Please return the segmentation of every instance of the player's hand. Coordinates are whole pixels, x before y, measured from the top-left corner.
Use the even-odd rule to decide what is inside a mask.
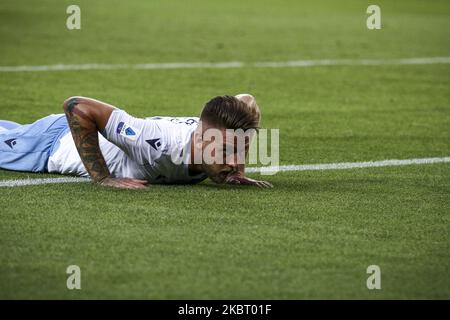
[[[147,188],[148,181],[144,180],[135,179],[127,178],[116,178],[108,177],[98,182],[100,185],[105,186],[124,189],[143,189]]]
[[[272,184],[266,181],[260,181],[249,178],[244,176],[238,175],[233,175],[226,178],[225,182],[229,184],[246,185],[250,185],[255,186],[261,188],[273,188]]]

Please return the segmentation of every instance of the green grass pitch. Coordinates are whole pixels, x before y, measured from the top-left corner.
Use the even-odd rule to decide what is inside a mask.
[[[276,188],[269,190],[217,186],[208,181],[194,186],[154,186],[143,192],[112,190],[85,183],[0,188],[0,298],[75,299],[103,298],[150,299],[308,299],[324,298],[373,299],[450,299],[450,164],[441,164],[324,171],[284,172],[268,178]],[[120,106],[136,116],[171,115],[198,115],[205,101],[216,95],[249,92],[256,96],[263,113],[262,127],[280,129],[280,164],[309,164],[450,156],[450,64],[431,65],[325,66],[302,68],[179,69],[173,70],[99,70],[44,72],[0,72],[0,118],[27,124],[51,113],[62,113],[62,100],[72,95],[90,96]],[[81,9],[81,31],[65,29],[67,1],[1,1],[0,6],[0,66],[100,63],[222,62],[284,61],[306,59],[382,59],[450,56],[450,3],[446,1],[377,1],[382,13],[382,30],[367,30],[366,23],[368,1],[206,1],[76,1]],[[82,271],[82,290],[68,290],[66,268],[75,263]],[[373,264],[381,266],[381,290],[366,289],[367,267]],[[55,176],[0,171],[0,180]]]

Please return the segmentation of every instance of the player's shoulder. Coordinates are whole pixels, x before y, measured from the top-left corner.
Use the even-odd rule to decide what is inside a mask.
[[[144,119],[146,120],[162,124],[163,125],[183,125],[190,126],[195,125],[199,123],[199,118],[197,117],[179,117],[159,116],[151,116],[153,117],[148,117]]]
[[[145,118],[146,125],[144,126],[149,129],[144,129],[144,135],[146,140],[156,141],[160,142],[161,148],[162,150],[169,151],[173,149],[182,148],[189,140],[192,133],[197,127],[199,121],[199,117],[179,117],[157,116],[153,116]],[[159,149],[158,147],[153,149]]]
[[[194,130],[198,127],[199,121],[199,117],[175,117],[159,116],[155,116],[151,117],[145,119],[150,126],[156,126],[159,130],[164,131],[168,133],[183,132],[190,132]]]

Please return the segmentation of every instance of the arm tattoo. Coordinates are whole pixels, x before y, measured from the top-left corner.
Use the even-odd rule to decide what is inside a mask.
[[[89,103],[77,98],[71,98],[64,105],[65,112],[72,134],[76,146],[83,163],[94,182],[100,182],[111,175],[110,173],[100,149],[98,137],[98,129],[94,120],[89,118],[83,111],[78,108],[78,105],[82,103],[88,104]]]

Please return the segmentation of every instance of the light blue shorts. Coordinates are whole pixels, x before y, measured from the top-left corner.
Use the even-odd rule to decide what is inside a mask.
[[[7,130],[0,129],[0,168],[9,170],[33,172],[47,172],[49,158],[59,145],[59,139],[70,130],[66,118],[65,114],[57,114],[48,116],[37,121],[32,124],[20,125],[7,121],[0,120],[0,127]]]

